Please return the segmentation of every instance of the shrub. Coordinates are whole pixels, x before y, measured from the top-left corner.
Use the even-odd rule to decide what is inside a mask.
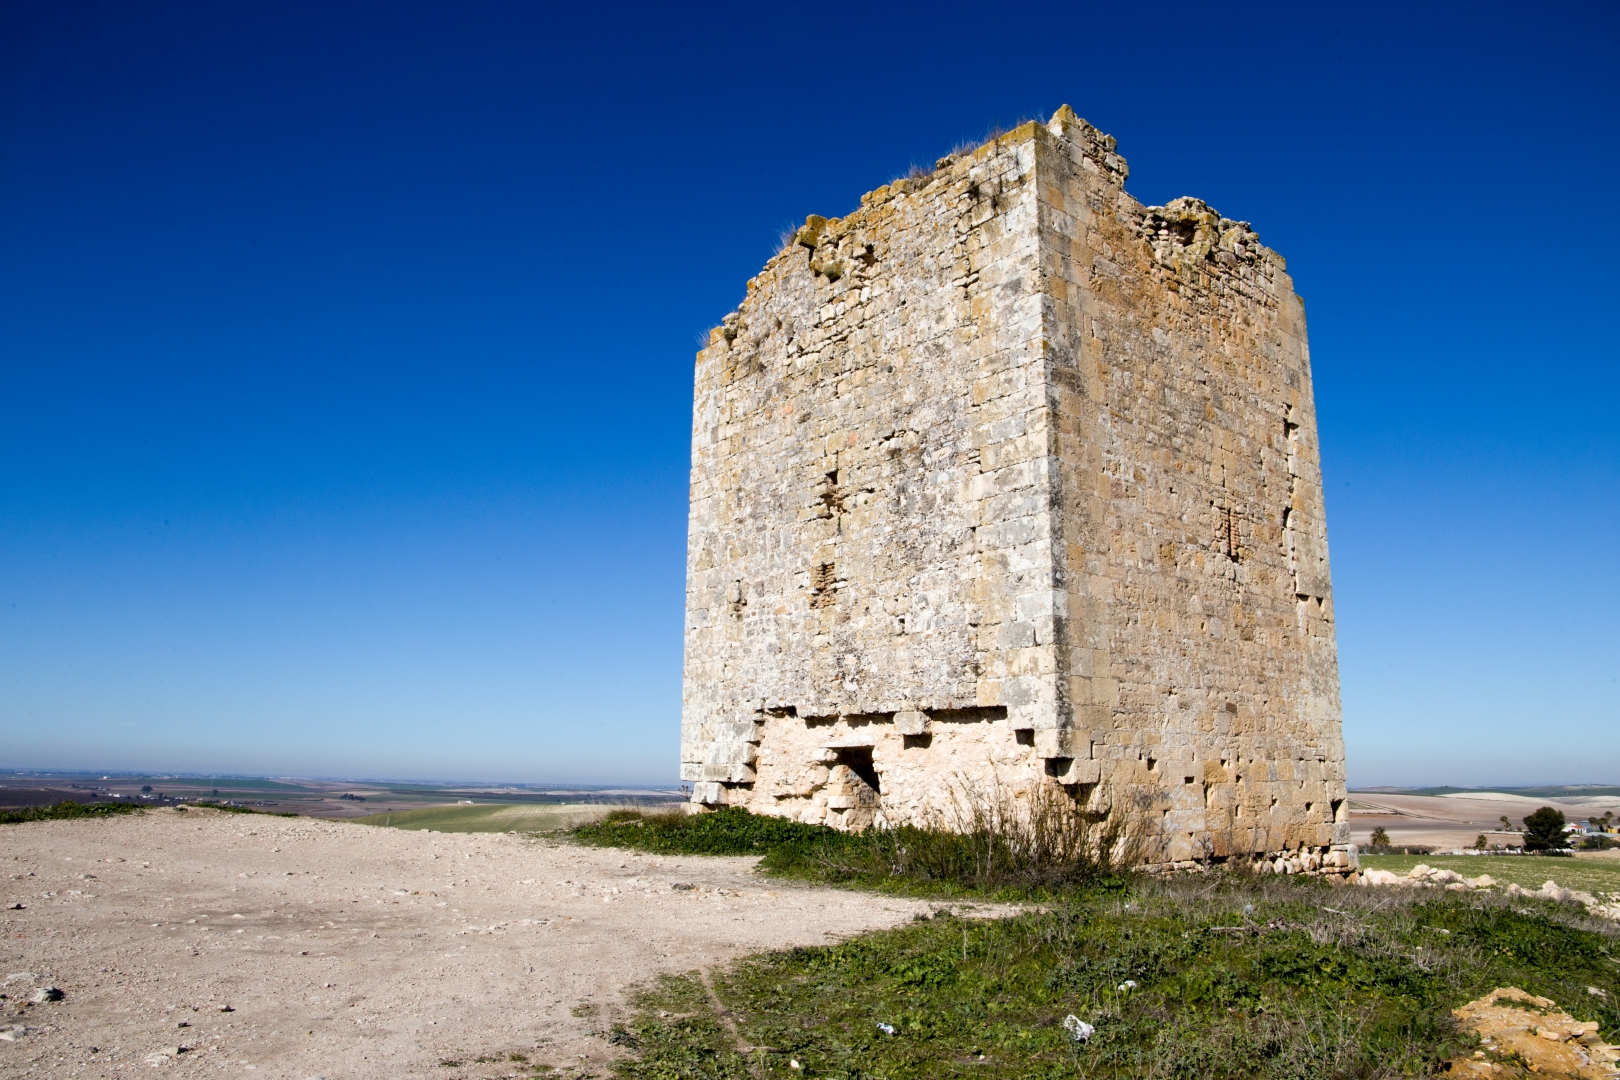
[[[783,846],[803,846],[844,836],[827,827],[807,825],[781,818],[752,814],[742,808],[726,807],[711,812],[690,814],[680,809],[649,813],[632,809],[613,811],[600,821],[579,826],[572,833],[578,840],[597,846],[617,846],[668,854],[755,855]]]
[[[1551,806],[1544,806],[1524,818],[1524,850],[1529,851],[1544,851],[1563,848],[1567,845],[1564,829],[1566,823],[1565,814]]]
[[[875,828],[856,834],[727,807],[705,813],[616,811],[600,822],[578,827],[572,834],[584,843],[672,854],[762,855],[761,870],[783,876],[933,895],[981,894],[1011,896],[1050,895],[1078,887],[1118,880],[1116,873],[1140,861],[1145,845],[1118,825],[1081,809],[1059,787],[1042,785],[1021,801],[998,789],[984,795],[961,792],[951,814],[939,814],[929,825]]]

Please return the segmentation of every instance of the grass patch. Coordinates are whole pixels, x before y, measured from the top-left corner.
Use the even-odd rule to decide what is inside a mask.
[[[275,812],[258,810],[243,806],[232,805],[210,800],[202,800],[175,807],[178,810],[185,810],[189,807],[210,809],[224,813],[243,814],[254,814],[287,818],[294,818],[302,816],[295,812]]]
[[[83,804],[72,801],[64,801],[50,806],[0,811],[0,824],[8,824],[35,821],[108,817],[140,811],[146,808],[140,803],[105,803]]]
[[[1468,878],[1487,873],[1500,884],[1515,883],[1525,888],[1536,889],[1551,878],[1561,886],[1596,893],[1620,893],[1620,858],[1600,858],[1521,856],[1407,856],[1362,854],[1361,865],[1364,869],[1389,870],[1403,875],[1420,863],[1451,870]]]
[[[1498,986],[1513,985],[1552,998],[1579,1019],[1597,1020],[1609,1041],[1620,1037],[1620,931],[1567,906],[1508,898],[1498,893],[1456,894],[1394,889],[1335,889],[1314,880],[1229,874],[1138,880],[1115,892],[1075,891],[1047,909],[993,922],[944,915],[840,944],[755,956],[709,977],[712,996],[699,976],[667,977],[637,998],[635,1018],[615,1031],[615,1041],[636,1056],[617,1065],[619,1075],[637,1080],[782,1076],[921,1078],[956,1077],[1237,1078],[1369,1078],[1426,1075],[1474,1046],[1453,1024],[1449,1010]],[[1088,1043],[1077,1043],[1063,1027],[1070,1014],[1096,1027]],[[1588,993],[1589,985],[1608,991],[1607,1000]]]
[[[591,845],[626,847],[658,854],[762,856],[759,870],[780,877],[939,898],[1050,899],[1077,888],[1122,887],[1123,881],[1113,870],[1119,838],[1057,796],[1038,789],[1027,811],[1014,814],[992,801],[978,802],[964,811],[962,831],[904,826],[855,834],[728,807],[705,813],[618,811],[572,832],[577,841]]]
[[[434,807],[374,814],[349,820],[356,824],[451,833],[551,832],[571,829],[611,813],[615,807],[599,804],[580,803],[576,804],[487,804]]]

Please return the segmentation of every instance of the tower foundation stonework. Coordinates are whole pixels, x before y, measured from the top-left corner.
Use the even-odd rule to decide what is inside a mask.
[[[1260,856],[1282,869],[1352,869],[1323,495],[1304,312],[1282,260],[1248,227],[1191,198],[1146,208],[1123,190],[1128,170],[1113,141],[1064,107],[1046,124],[1030,122],[922,175],[871,191],[846,218],[811,218],[757,277],[696,358],[680,770],[696,801],[846,828],[945,820],[963,792],[995,790],[1014,799],[1053,784],[1094,814],[1131,815],[1152,829],[1160,862]]]

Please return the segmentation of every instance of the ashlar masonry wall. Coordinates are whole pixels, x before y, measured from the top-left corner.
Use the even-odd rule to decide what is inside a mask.
[[[1130,814],[1160,841],[1163,861],[1265,854],[1294,869],[1351,864],[1335,847],[1348,840],[1331,595],[1304,313],[1281,261],[1248,228],[1189,198],[1149,209],[1123,191],[1127,168],[1108,138],[1064,108],[1047,125],[1029,123],[932,172],[873,191],[844,219],[812,218],[755,279],[696,360],[681,771],[702,805],[728,804],[838,827],[947,819],[964,794],[1021,797],[1052,784],[1094,812]]]

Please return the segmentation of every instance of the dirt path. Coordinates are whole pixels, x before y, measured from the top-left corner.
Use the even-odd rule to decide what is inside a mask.
[[[925,903],[777,883],[750,873],[753,859],[648,856],[514,836],[408,832],[307,819],[161,810],[121,819],[0,826],[0,993],[0,1076],[97,1077],[144,1075],[149,1067],[188,1075],[340,1080],[508,1076],[520,1069],[511,1054],[597,1076],[612,1053],[605,1036],[627,989],[663,973],[711,966],[750,951],[827,941],[909,920]],[[41,985],[65,991],[58,1003],[25,1004]]]

